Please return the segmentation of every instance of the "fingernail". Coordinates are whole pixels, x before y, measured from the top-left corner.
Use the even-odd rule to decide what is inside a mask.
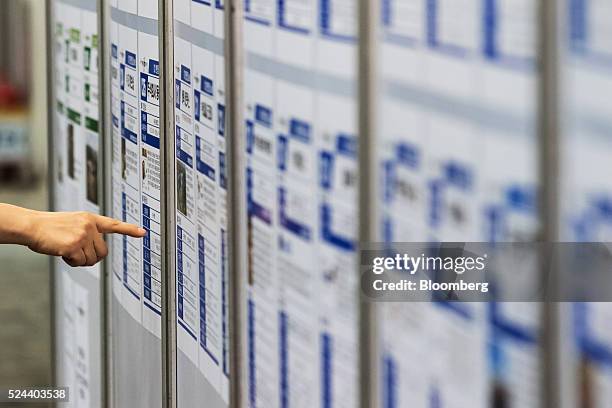
[[[139,233],[142,235],[146,235],[146,230],[143,228],[139,228]]]

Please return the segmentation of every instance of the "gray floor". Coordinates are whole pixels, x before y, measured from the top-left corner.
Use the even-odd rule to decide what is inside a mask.
[[[24,247],[0,245],[0,390],[11,387],[48,386],[51,382],[51,347],[50,332],[49,261],[47,257],[35,254]],[[0,202],[15,204],[37,209],[45,209],[47,197],[44,187],[38,186],[31,190],[7,190],[0,187]],[[26,404],[21,403],[14,407],[33,407],[42,405]],[[0,407],[9,407],[10,405],[0,402]]]

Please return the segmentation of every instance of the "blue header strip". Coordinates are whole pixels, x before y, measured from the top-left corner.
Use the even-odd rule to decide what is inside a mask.
[[[308,123],[297,119],[291,119],[289,126],[289,132],[291,136],[305,143],[309,143],[310,139],[311,127]]]
[[[271,127],[272,125],[272,113],[271,109],[261,105],[257,104],[255,108],[255,118],[256,122],[263,125],[267,127]]]

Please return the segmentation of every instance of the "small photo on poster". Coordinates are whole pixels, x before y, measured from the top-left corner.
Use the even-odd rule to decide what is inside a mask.
[[[97,152],[92,146],[88,145],[86,147],[86,193],[88,201],[94,204],[98,205],[98,182],[97,184],[98,176],[98,157]]]
[[[186,170],[183,164],[179,161],[177,161],[177,208],[179,212],[186,216],[187,216],[187,202],[186,204],[187,197],[186,174]]]
[[[57,150],[56,162],[55,160],[56,170],[56,175],[58,183],[63,183],[64,179],[64,174],[63,163],[64,165],[63,153],[62,149]],[[54,130],[56,130],[57,134],[59,134],[59,127],[58,127]]]
[[[127,167],[126,148],[126,142],[125,138],[121,138],[121,176],[123,180],[127,180]]]
[[[90,71],[91,69],[91,48],[89,47],[85,47],[84,50],[84,68],[86,71]]]
[[[75,178],[75,169],[74,146],[74,125],[70,122],[67,127],[67,172],[69,177],[74,180]]]
[[[143,185],[146,181],[147,175],[146,161],[147,157],[147,150],[143,148],[142,150],[141,157],[142,155],[141,169]]]

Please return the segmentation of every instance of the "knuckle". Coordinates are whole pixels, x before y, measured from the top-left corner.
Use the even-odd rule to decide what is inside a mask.
[[[86,226],[92,223],[92,215],[86,212],[79,212],[78,215],[78,219],[80,224],[84,226]]]
[[[86,218],[89,226],[93,228],[96,226],[96,217],[92,214],[88,213]]]

